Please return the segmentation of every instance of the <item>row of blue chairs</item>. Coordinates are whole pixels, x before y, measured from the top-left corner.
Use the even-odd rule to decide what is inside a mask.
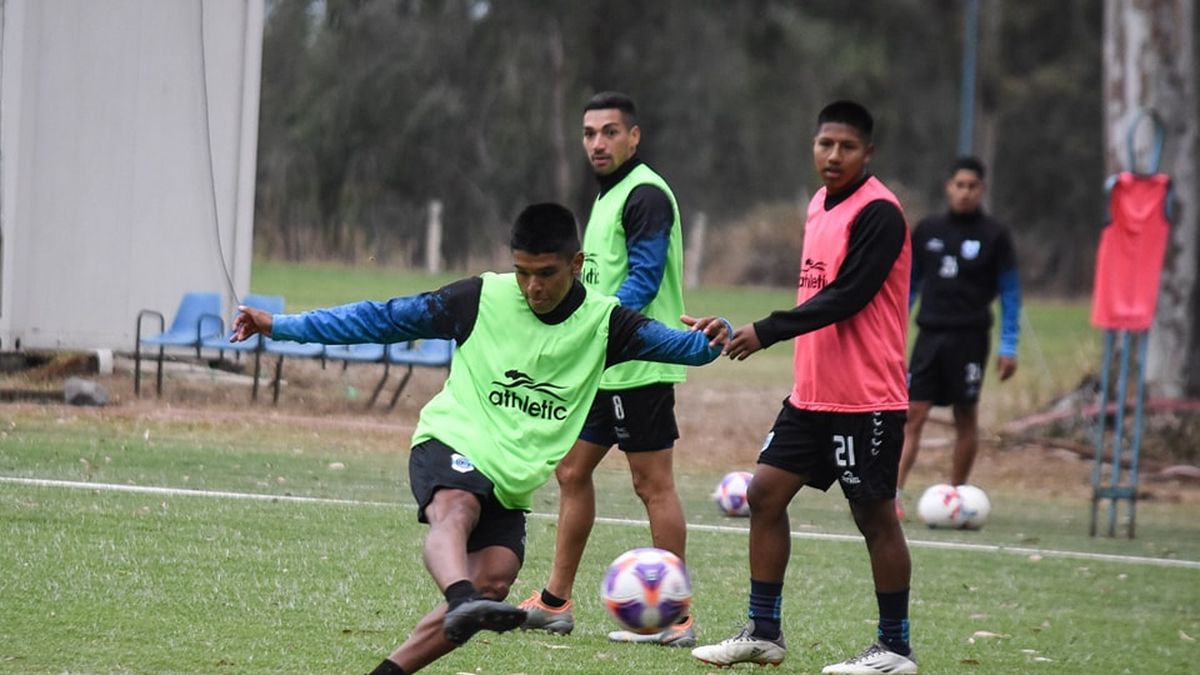
[[[434,339],[387,344],[326,345],[273,340],[256,335],[246,341],[235,343],[228,342],[232,331],[227,329],[221,316],[221,295],[213,292],[190,292],[184,294],[169,329],[161,312],[148,309],[139,312],[135,332],[135,395],[140,396],[142,347],[157,347],[156,393],[161,398],[163,373],[162,365],[165,347],[195,349],[197,359],[204,349],[217,350],[223,359],[226,350],[237,354],[252,353],[255,359],[252,399],[257,400],[259,387],[262,355],[266,353],[277,357],[272,383],[273,403],[278,403],[284,359],[288,357],[321,359],[323,367],[328,360],[341,361],[345,369],[351,362],[384,364],[384,373],[374,388],[367,405],[373,408],[388,379],[392,366],[405,366],[407,370],[394,391],[389,404],[389,409],[394,407],[417,366],[449,369],[454,347],[453,341]],[[285,309],[283,296],[251,294],[242,298],[242,304],[272,313],[282,313]],[[143,321],[157,318],[159,333],[143,337]]]

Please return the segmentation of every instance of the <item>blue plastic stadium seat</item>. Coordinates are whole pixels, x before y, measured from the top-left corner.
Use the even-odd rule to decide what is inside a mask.
[[[360,343],[362,344],[332,345],[326,347],[326,358],[330,360],[341,361],[345,370],[350,362],[363,363],[384,363],[384,372],[374,389],[367,403],[367,409],[373,406],[389,375],[390,364],[386,361],[387,351],[387,345],[372,343]]]
[[[263,338],[263,351],[278,356],[272,384],[273,392],[273,404],[277,404],[281,385],[283,361],[285,357],[302,358],[317,358],[322,360],[322,367],[324,363],[326,346],[322,344],[316,343],[302,343],[276,340],[269,338]]]
[[[407,371],[395,390],[389,404],[389,409],[393,409],[405,387],[411,378],[415,366],[430,367],[436,368],[443,367],[449,370],[455,347],[454,341],[442,339],[427,339],[414,342],[396,343],[388,346],[387,363],[407,366]]]
[[[231,343],[232,329],[218,335],[204,339],[201,344],[202,348],[218,350],[223,357],[223,351],[231,351],[238,354],[243,353],[254,353],[254,378],[252,390],[252,400],[257,400],[261,368],[261,357],[264,345],[264,341],[257,334],[242,342]],[[263,310],[273,314],[282,313],[286,304],[283,296],[274,295],[248,294],[242,299],[240,304],[250,307]],[[214,317],[219,321],[220,317]]]
[[[385,344],[365,343],[361,344],[339,345],[330,345],[326,347],[326,359],[341,361],[345,364],[350,362],[367,363],[383,363],[386,351]]]
[[[220,335],[223,329],[220,321],[221,297],[217,292],[187,292],[182,297],[174,318],[169,329],[165,329],[165,316],[153,309],[142,309],[137,316],[135,334],[135,372],[134,377],[135,395],[140,396],[141,345],[158,346],[156,386],[157,395],[161,398],[163,372],[162,365],[165,346],[194,348],[199,359],[202,341],[207,338]],[[147,337],[142,337],[142,321],[147,317],[156,317],[159,322],[159,334]]]

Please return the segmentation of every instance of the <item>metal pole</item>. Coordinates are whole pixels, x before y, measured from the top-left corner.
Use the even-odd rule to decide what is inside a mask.
[[[958,146],[959,156],[972,154],[976,67],[978,44],[978,0],[964,0],[963,52],[962,61],[962,74],[960,106],[960,120]]]
[[[1106,330],[1104,336],[1100,376],[1100,393],[1095,432],[1095,455],[1092,478],[1093,494],[1089,535],[1095,537],[1097,530],[1097,521],[1101,487],[1105,432],[1107,420],[1106,411],[1109,387],[1109,373],[1115,338],[1115,330]]]
[[[1140,450],[1142,439],[1146,376],[1146,362],[1149,339],[1149,330],[1139,333],[1137,388],[1136,397],[1135,417],[1131,450],[1130,484],[1131,488],[1127,534],[1130,539],[1134,538],[1139,471]]]
[[[1127,399],[1129,366],[1131,361],[1132,343],[1132,331],[1122,331],[1122,341],[1117,391],[1115,399],[1115,423],[1113,443],[1112,464],[1110,474],[1111,487],[1109,509],[1109,537],[1115,536],[1118,502],[1120,497],[1121,471],[1121,460],[1123,453],[1125,422],[1125,404]]]

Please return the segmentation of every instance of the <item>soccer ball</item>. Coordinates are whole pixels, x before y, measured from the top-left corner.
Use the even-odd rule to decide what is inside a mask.
[[[990,500],[982,489],[973,485],[961,485],[956,488],[960,501],[960,527],[967,529],[979,529],[986,523],[991,509]]]
[[[937,484],[928,488],[921,497],[918,503],[918,513],[922,521],[932,528],[947,527],[956,528],[962,525],[961,498],[957,489],[949,484]]]
[[[750,472],[742,471],[735,471],[726,474],[718,484],[712,496],[719,510],[726,516],[743,517],[749,515],[750,509],[747,497],[748,486],[753,476]]]
[[[640,634],[650,634],[662,631],[687,611],[692,595],[691,582],[684,563],[673,553],[661,549],[646,547],[627,551],[614,560],[608,568],[601,587],[602,600],[609,612],[617,622],[627,629]]]

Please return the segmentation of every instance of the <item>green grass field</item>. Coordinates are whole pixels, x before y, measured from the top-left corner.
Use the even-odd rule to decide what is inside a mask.
[[[982,410],[985,416],[1010,419],[1032,411],[1078,384],[1084,374],[1099,370],[1101,335],[1087,323],[1090,310],[1086,300],[1025,298],[1019,356],[1020,368],[1014,379],[1002,386],[992,376],[985,379],[984,399],[991,402]],[[382,299],[429,290],[459,278],[456,273],[435,276],[380,267],[304,264],[256,261],[251,285],[254,292],[283,295],[287,300],[287,311],[292,312],[364,299]],[[688,312],[694,315],[718,314],[726,317],[736,326],[767,316],[772,310],[790,308],[795,302],[794,288],[703,287],[687,291],[685,300]],[[738,378],[750,382],[789,387],[791,350],[779,345],[731,369],[724,363],[692,371],[697,381],[717,381],[730,377],[734,368]],[[915,338],[915,328],[910,330],[910,341]]]
[[[420,562],[424,528],[417,524],[406,477],[407,436],[335,425],[311,427],[271,416],[152,417],[47,406],[0,406],[0,673],[365,673],[376,665],[440,597]],[[1137,540],[1087,537],[1087,507],[1076,498],[997,484],[989,493],[997,509],[982,532],[937,531],[908,524],[914,564],[912,611],[914,643],[923,673],[1194,673],[1200,653],[1200,512],[1187,501],[1153,500],[1139,504]],[[604,636],[615,626],[602,609],[597,590],[606,565],[621,552],[650,543],[643,513],[620,460],[605,463],[597,475],[600,515],[577,584],[577,630],[568,639],[534,633],[484,634],[425,672],[457,674],[628,673],[707,673],[686,651],[612,644]],[[783,602],[789,657],[779,672],[812,674],[872,639],[876,613],[865,549],[836,490],[831,495],[804,490],[792,507],[793,546]],[[746,521],[720,517],[708,496],[720,476],[716,470],[679,466],[676,477],[691,527],[688,559],[701,641],[727,638],[744,622],[747,588]],[[1002,419],[1033,410],[1080,378],[1098,357],[1098,335],[1087,324],[1084,302],[1028,301],[1020,371],[1010,384],[987,383],[990,414]],[[382,299],[434,288],[458,275],[435,278],[380,268],[255,263],[253,291],[285,295],[289,312],[366,298]],[[793,302],[790,289],[704,289],[689,293],[687,306],[694,314],[721,313],[740,325]],[[549,484],[538,493],[530,522],[527,561],[510,599],[521,600],[546,580],[553,552],[556,488]],[[725,377],[782,389],[788,384],[790,349],[772,349],[738,367],[723,362],[694,372],[696,381],[717,386]]]
[[[0,673],[96,672],[277,672],[362,673],[375,665],[439,597],[421,564],[421,538],[404,475],[405,453],[374,450],[355,433],[296,429],[286,423],[250,425],[111,419],[101,414],[0,407],[0,476],[73,482],[77,487],[4,482],[0,486]],[[933,531],[909,525],[914,557],[913,627],[923,672],[1188,673],[1199,654],[1194,638],[1200,635],[1200,562],[1200,543],[1195,510],[1179,504],[1147,503],[1140,510],[1138,540],[1088,539],[1080,504],[998,490],[991,499],[1005,506],[980,533]],[[597,589],[606,564],[623,550],[648,543],[646,529],[624,470],[607,466],[600,472],[601,514],[577,584],[578,629],[569,639],[537,634],[485,635],[429,669],[433,673],[707,673],[683,651],[609,644],[604,637],[613,625],[600,606]],[[793,506],[793,557],[785,592],[785,629],[791,650],[783,672],[811,673],[869,640],[875,613],[865,554],[839,496],[805,492]],[[702,640],[720,640],[743,622],[746,590],[746,521],[720,517],[707,499],[717,474],[683,472],[679,483],[692,528],[689,565],[696,587],[695,605]],[[530,526],[528,562],[512,594],[522,598],[545,581],[552,555],[554,488],[539,492]],[[271,501],[270,496],[320,498],[341,502]],[[170,488],[179,492],[125,492],[110,488]]]

